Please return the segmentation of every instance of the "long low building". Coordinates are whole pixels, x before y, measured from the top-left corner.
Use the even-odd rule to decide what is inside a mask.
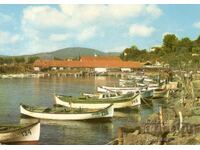
[[[106,72],[109,70],[113,70],[118,69],[125,72],[125,71],[128,72],[133,70],[134,69],[139,69],[143,67],[144,63],[139,62],[135,61],[124,61],[119,58],[121,57],[113,56],[84,56],[79,59],[81,60],[36,60],[33,65],[35,71],[40,71],[43,69],[57,70],[74,69],[78,68],[80,69],[84,69],[89,71],[102,72]]]

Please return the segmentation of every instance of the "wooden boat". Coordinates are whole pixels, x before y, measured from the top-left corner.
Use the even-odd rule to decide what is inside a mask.
[[[136,94],[135,95],[139,93],[140,93],[141,97],[141,98],[145,98],[150,97],[153,95],[153,90],[148,88],[149,87],[123,87],[125,88],[121,87],[111,87],[104,86],[100,87],[97,87],[97,89],[99,92],[103,92],[107,93],[112,92],[119,92],[123,94],[121,95],[134,94],[132,95]]]
[[[99,86],[98,88],[97,86],[97,91],[100,92],[119,92],[123,94],[131,93],[135,93],[140,91],[142,89],[139,87],[115,87],[103,86]]]
[[[119,83],[125,83],[129,82],[130,83],[134,83],[136,81],[132,79],[119,79]]]
[[[104,93],[92,93],[94,94],[90,93],[82,93],[82,96],[84,96],[88,98],[92,98],[103,99],[117,99],[125,97],[125,95],[123,95],[118,92],[106,92]]]
[[[126,86],[133,86],[135,84],[135,80],[131,79],[119,79],[119,85],[123,87]]]
[[[75,97],[59,95],[55,95],[55,100],[56,104],[57,104],[73,108],[90,108],[99,109],[104,108],[108,105],[113,104],[113,106],[115,109],[118,108],[123,108],[127,107],[140,106],[141,102],[140,98],[140,94],[135,94],[137,95],[133,95],[122,98],[116,99],[102,99],[88,98],[84,97],[84,98],[79,97]]]
[[[58,120],[79,120],[96,119],[105,118],[109,118],[113,117],[114,109],[113,111],[113,106],[112,104],[108,104],[102,109],[94,110],[85,109],[81,108],[75,109],[63,107],[64,106],[49,108],[33,107],[25,105],[20,105],[20,110],[21,114],[25,115],[30,117],[43,119]]]
[[[153,90],[153,97],[156,98],[165,98],[163,97],[167,98],[169,95],[169,90],[165,89],[157,89]]]
[[[0,125],[0,143],[7,143],[24,142],[31,142],[38,141],[40,136],[40,122],[38,121],[34,123],[30,123],[15,125]]]

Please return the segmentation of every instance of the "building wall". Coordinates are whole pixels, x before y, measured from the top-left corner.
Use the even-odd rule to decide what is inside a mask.
[[[34,71],[40,71],[40,67],[34,67],[34,69],[33,67]]]
[[[131,68],[121,68],[121,71],[124,72],[131,72]]]

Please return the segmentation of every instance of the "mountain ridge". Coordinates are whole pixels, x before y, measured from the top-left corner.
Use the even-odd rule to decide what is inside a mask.
[[[91,48],[79,47],[66,47],[68,48],[59,49],[54,51],[48,52],[44,52],[33,54],[21,55],[17,56],[16,57],[21,57],[19,56],[28,57],[39,57],[45,59],[50,59],[57,58],[62,59],[71,58],[75,58],[83,56],[92,56],[96,55],[103,56],[107,55],[108,56],[118,56],[121,54],[117,52],[102,52],[102,51]],[[9,56],[5,55],[0,55],[0,57],[9,57]],[[10,57],[14,57],[16,56],[14,56],[10,56]]]

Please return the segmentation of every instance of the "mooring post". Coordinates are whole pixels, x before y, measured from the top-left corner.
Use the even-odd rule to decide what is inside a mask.
[[[179,111],[179,118],[180,122],[179,126],[179,130],[181,130],[183,125],[183,119],[181,111]]]
[[[159,117],[160,121],[161,131],[163,131],[164,124],[163,119],[163,113],[162,106],[160,106],[159,109]]]
[[[123,127],[119,127],[118,130],[118,145],[123,145]]]

